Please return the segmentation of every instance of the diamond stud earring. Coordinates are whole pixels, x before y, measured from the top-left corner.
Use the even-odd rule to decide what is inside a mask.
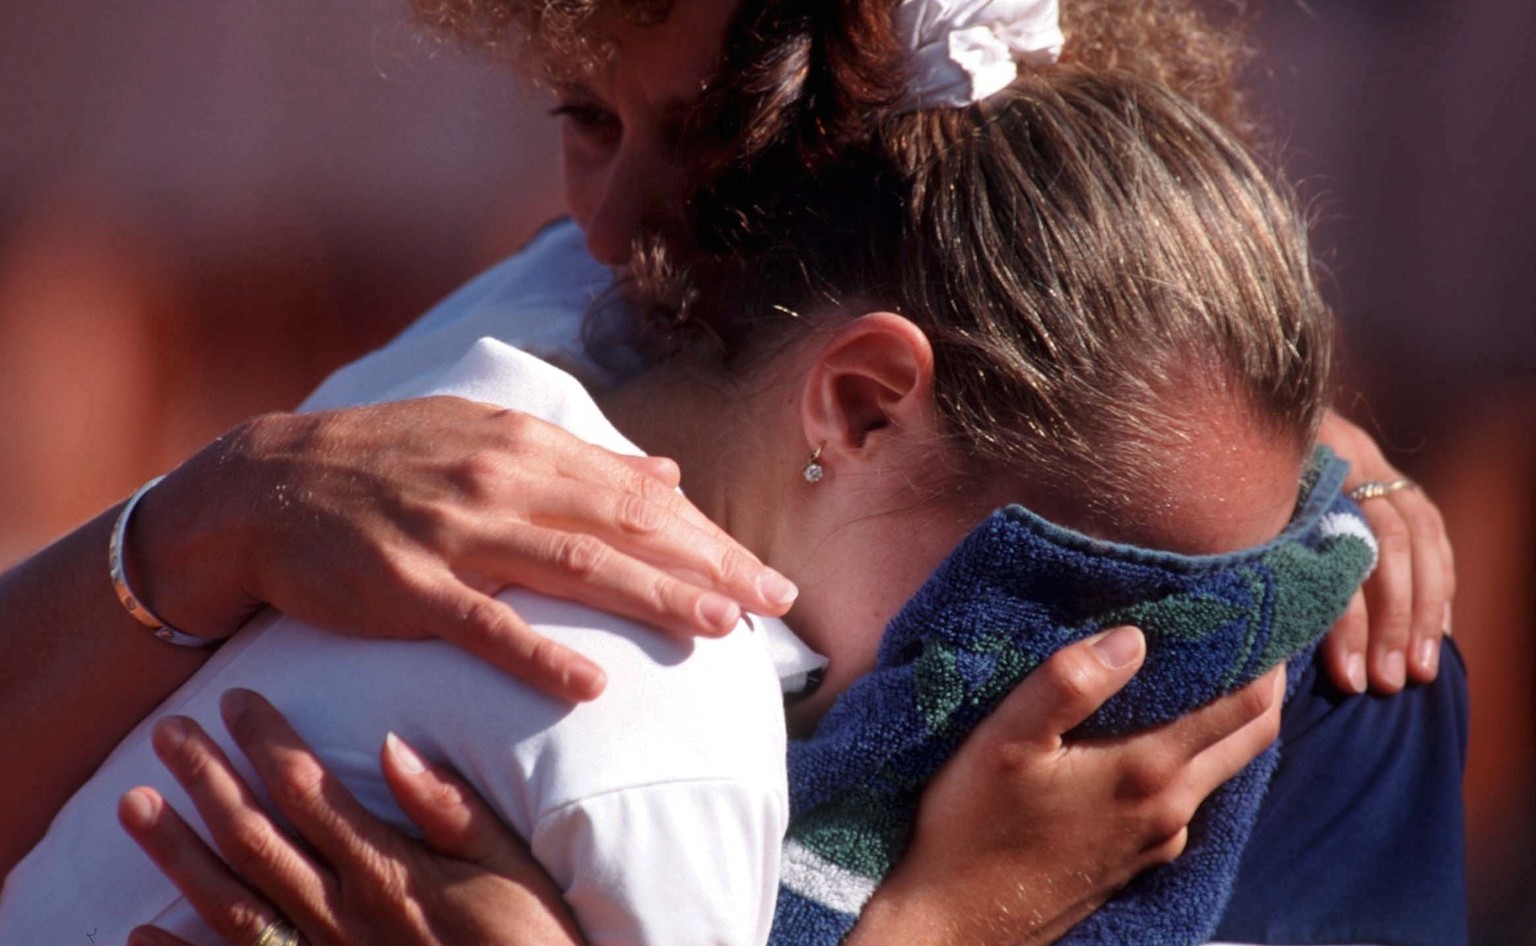
[[[803,476],[806,482],[813,484],[820,482],[825,477],[825,469],[820,460],[821,453],[825,445],[817,447],[808,460],[803,470]]]

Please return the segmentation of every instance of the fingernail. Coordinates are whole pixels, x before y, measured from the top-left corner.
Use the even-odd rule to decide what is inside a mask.
[[[1382,669],[1385,680],[1391,687],[1402,687],[1406,682],[1406,662],[1405,653],[1395,650],[1388,653],[1382,661]]]
[[[1430,675],[1437,673],[1439,656],[1439,643],[1433,639],[1426,639],[1420,642],[1417,652],[1417,663],[1422,671]]]
[[[145,830],[152,826],[156,812],[156,806],[147,792],[140,788],[135,788],[124,795],[120,801],[119,812],[120,819],[126,826],[138,830]]]
[[[397,762],[403,770],[411,774],[418,774],[425,771],[426,765],[417,753],[391,730],[386,734],[385,741],[386,749]]]
[[[730,631],[741,617],[740,607],[733,601],[721,595],[710,592],[701,596],[697,606],[698,615],[706,625],[722,632]]]
[[[1444,606],[1442,627],[1444,636],[1449,637],[1453,635],[1452,608],[1451,601],[1447,601]]]
[[[1101,635],[1091,646],[1102,663],[1113,670],[1130,664],[1140,656],[1143,646],[1142,635],[1135,628],[1121,627]]]
[[[181,747],[189,736],[189,729],[185,718],[177,716],[171,716],[161,720],[155,725],[152,735],[153,744],[163,752],[173,751]]]
[[[1352,691],[1357,694],[1361,694],[1366,691],[1368,683],[1365,656],[1359,653],[1353,653],[1346,659],[1346,675]]]
[[[221,696],[220,701],[221,714],[227,722],[232,723],[250,712],[253,707],[253,695],[251,691],[240,688],[234,688],[225,691]]]
[[[771,570],[763,573],[757,580],[757,589],[760,595],[764,600],[776,605],[785,606],[792,604],[798,598],[799,590],[795,584],[781,574]]]

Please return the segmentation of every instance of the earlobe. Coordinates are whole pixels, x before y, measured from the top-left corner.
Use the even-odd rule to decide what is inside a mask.
[[[837,472],[871,460],[895,434],[912,435],[930,432],[934,425],[933,396],[933,351],[926,334],[907,318],[888,312],[877,312],[856,318],[825,342],[815,356],[806,375],[801,411],[808,450],[823,444],[817,463]]]

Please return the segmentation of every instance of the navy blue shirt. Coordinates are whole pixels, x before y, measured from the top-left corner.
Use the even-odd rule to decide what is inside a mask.
[[[1464,946],[1467,942],[1462,784],[1467,742],[1467,684],[1465,667],[1453,643],[1446,641],[1437,682],[1392,696],[1340,696],[1315,660],[1283,714],[1280,765],[1262,807],[1228,907],[1215,937],[1217,941],[1295,946],[1368,943],[1395,946]]]

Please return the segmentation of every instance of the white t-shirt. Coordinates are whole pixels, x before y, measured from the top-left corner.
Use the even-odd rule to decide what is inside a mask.
[[[133,926],[154,922],[198,945],[220,942],[115,823],[116,799],[134,785],[154,785],[182,812],[191,804],[157,762],[148,741],[153,721],[170,713],[191,716],[219,740],[254,786],[251,772],[224,733],[217,709],[219,694],[236,685],[258,690],[271,699],[366,807],[399,828],[410,830],[380,775],[377,753],[386,732],[393,731],[465,775],[520,835],[560,886],[592,944],[760,943],[767,939],[776,895],[780,840],[788,818],[780,679],[802,674],[822,663],[777,620],[753,618],[726,639],[680,642],[620,618],[525,591],[501,594],[540,632],[595,659],[609,674],[608,690],[597,701],[572,707],[550,700],[443,643],[367,641],[326,634],[275,612],[257,619],[130,735],[61,812],[44,839],[10,875],[0,900],[0,945],[121,942]],[[336,374],[306,403],[311,409],[433,393],[454,394],[532,412],[613,450],[639,452],[612,428],[572,376],[476,332],[515,337],[522,325],[565,326],[565,339],[576,340],[587,288],[558,278],[558,260],[591,261],[571,255],[569,233],[559,226],[455,295],[389,346]],[[573,287],[570,293],[517,294],[523,280]],[[544,349],[571,352],[550,330]]]

